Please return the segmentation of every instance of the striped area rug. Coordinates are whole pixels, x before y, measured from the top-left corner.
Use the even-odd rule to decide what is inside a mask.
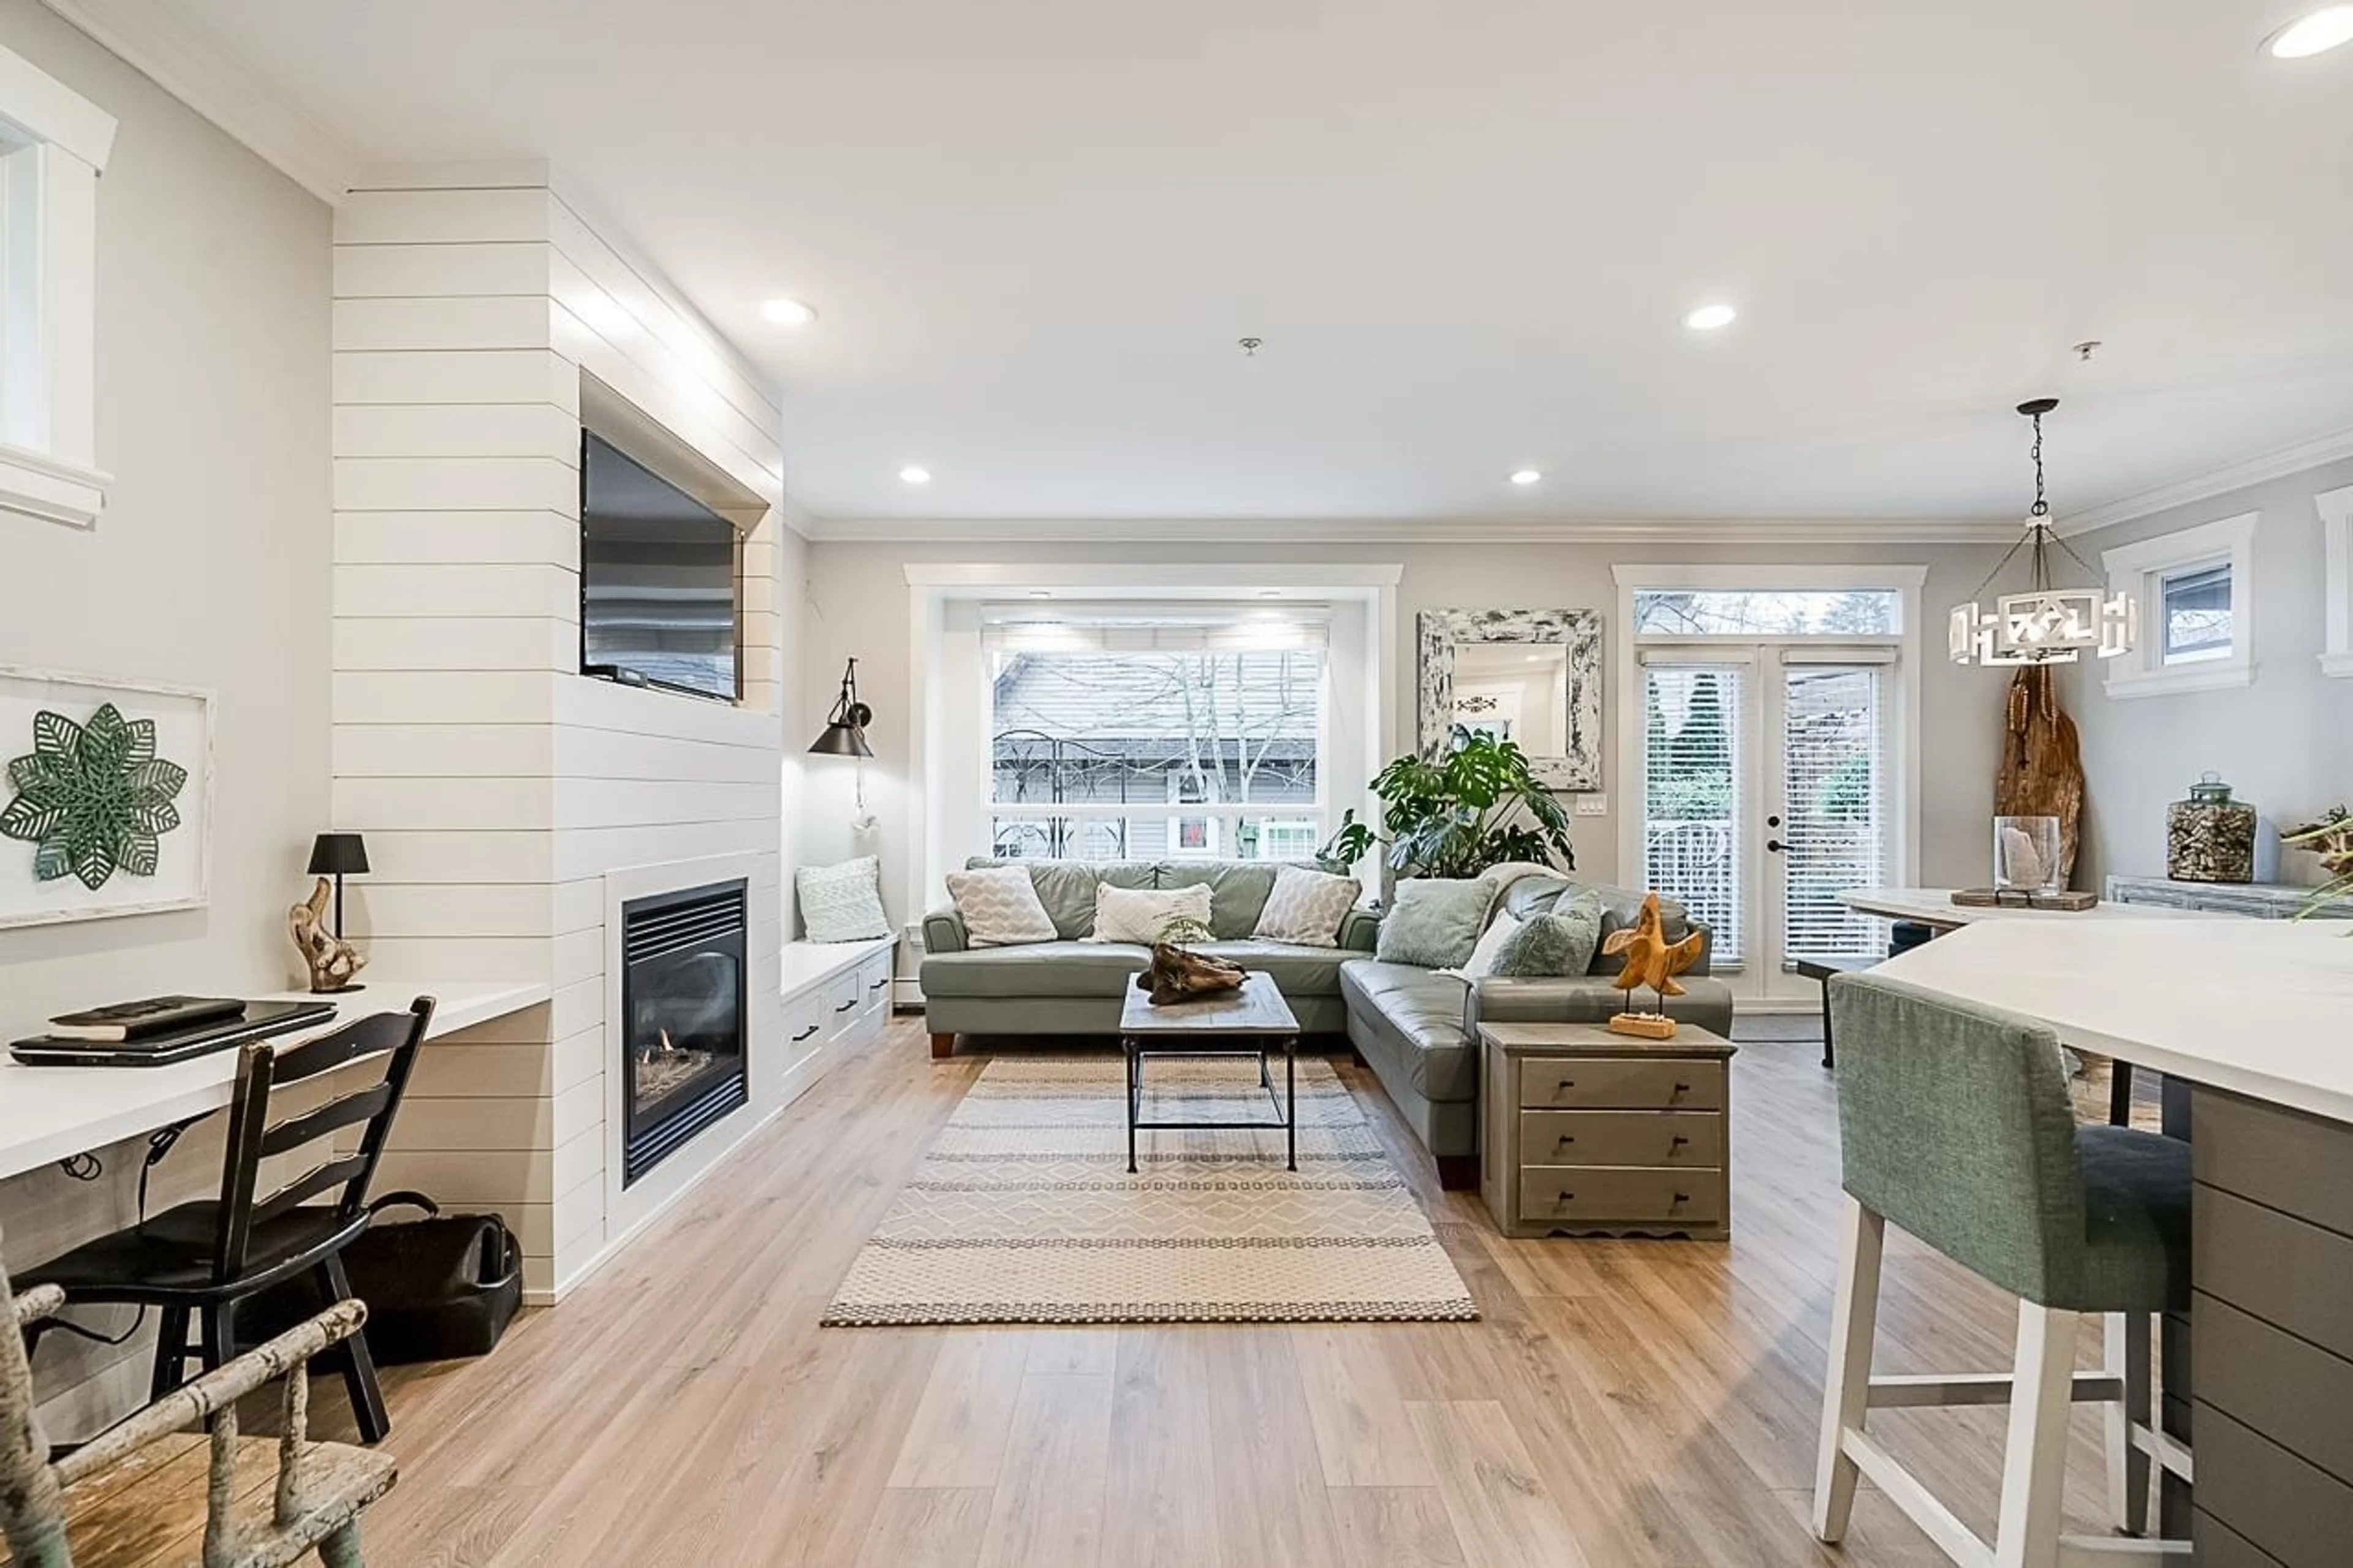
[[[984,1070],[853,1265],[823,1321],[828,1325],[1470,1320],[1478,1312],[1409,1190],[1329,1065],[1308,1058],[1298,1062],[1299,1172],[1285,1171],[1281,1129],[1139,1132],[1139,1174],[1126,1173],[1123,1062],[1115,1057],[998,1058]],[[1156,1058],[1147,1062],[1145,1120],[1237,1119],[1271,1113],[1251,1058]]]

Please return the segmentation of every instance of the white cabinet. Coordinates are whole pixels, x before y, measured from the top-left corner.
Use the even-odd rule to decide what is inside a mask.
[[[780,976],[783,1077],[780,1098],[787,1102],[812,1083],[839,1048],[860,1047],[880,1037],[888,1020],[895,942],[887,938],[855,943],[789,943],[783,948]]]

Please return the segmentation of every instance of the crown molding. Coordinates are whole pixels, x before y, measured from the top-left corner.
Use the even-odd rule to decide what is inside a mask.
[[[189,7],[159,0],[42,0],[47,7],[136,68],[225,132],[332,206],[344,199],[361,165],[358,157],[287,96],[281,88],[236,57],[211,31],[188,15]]]
[[[804,515],[801,531],[815,542],[1023,544],[1183,542],[1188,544],[1366,543],[1383,544],[1548,543],[1770,545],[1996,543],[2013,540],[2018,526],[2010,520],[1613,520],[1399,519],[1029,520],[843,519]]]
[[[2055,528],[2062,536],[2073,536],[2147,517],[2176,507],[2189,505],[2353,457],[2353,429],[2345,429],[2276,448],[2060,517]]]

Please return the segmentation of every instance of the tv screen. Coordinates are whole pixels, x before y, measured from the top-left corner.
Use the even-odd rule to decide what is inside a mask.
[[[582,461],[582,666],[584,673],[637,680],[730,701],[738,696],[736,530],[725,519],[593,434],[584,433]]]

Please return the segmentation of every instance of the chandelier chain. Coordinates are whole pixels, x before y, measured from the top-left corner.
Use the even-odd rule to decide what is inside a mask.
[[[2043,456],[2042,416],[2038,413],[2031,416],[2032,431],[2031,455],[2035,475],[2035,495],[2030,515],[2038,518],[2048,517],[2050,510],[2046,500]]]

